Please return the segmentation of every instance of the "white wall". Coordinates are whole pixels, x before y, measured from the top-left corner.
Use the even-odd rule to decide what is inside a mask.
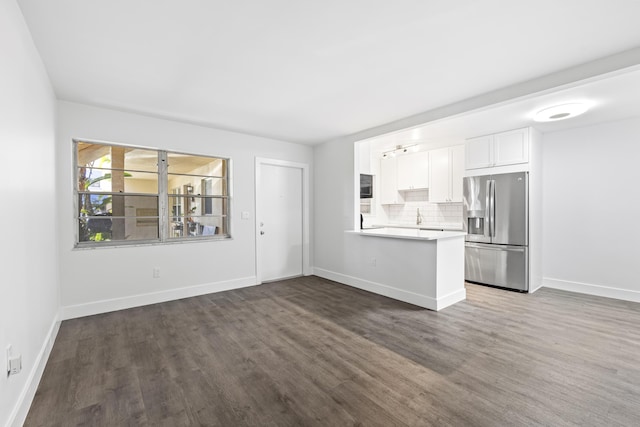
[[[345,230],[353,230],[356,222],[354,172],[354,148],[353,143],[338,141],[321,144],[314,147],[314,185],[315,223],[313,243],[314,253],[313,264],[315,268],[319,268],[340,273],[345,272],[345,264],[347,257],[345,252],[346,242]]]
[[[47,76],[17,4],[12,0],[0,0],[0,144],[2,151],[0,158],[0,191],[3,199],[0,211],[0,222],[2,229],[0,266],[3,273],[0,290],[0,425],[21,425],[34,393],[43,365],[49,350],[49,336],[55,334],[58,303],[55,206],[56,202],[54,151],[55,128],[55,98]],[[22,353],[23,367],[21,374],[6,377],[6,348],[11,343],[14,353]]]
[[[313,165],[313,151],[310,147],[203,127],[61,101],[58,105],[59,116],[56,160],[58,167],[57,182],[61,196],[58,208],[60,236],[59,244],[62,316],[67,318],[231,288],[255,284],[255,222],[254,165],[256,156],[293,161]],[[113,142],[231,158],[232,165],[231,240],[182,243],[146,246],[74,250],[72,138]],[[161,268],[161,278],[153,279],[152,273],[154,267]],[[241,211],[250,211],[250,219],[240,219]]]
[[[545,134],[543,138],[543,171],[544,285],[593,294],[640,301],[640,281],[638,274],[640,231],[640,194],[640,118],[636,118],[559,132]]]

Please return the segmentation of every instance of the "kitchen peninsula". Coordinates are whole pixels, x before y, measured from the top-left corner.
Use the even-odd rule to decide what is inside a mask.
[[[364,230],[347,231],[346,244],[354,250],[350,252],[351,285],[372,292],[436,311],[465,299],[466,293],[464,286],[464,232],[452,231],[438,231],[387,227]]]

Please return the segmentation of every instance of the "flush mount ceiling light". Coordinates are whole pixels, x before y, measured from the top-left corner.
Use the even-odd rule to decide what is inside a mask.
[[[589,105],[582,103],[569,103],[542,109],[535,114],[534,119],[537,122],[548,122],[562,120],[572,118],[582,114],[588,110]]]

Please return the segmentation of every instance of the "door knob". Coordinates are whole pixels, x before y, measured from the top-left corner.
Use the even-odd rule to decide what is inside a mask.
[[[260,234],[263,235],[266,233],[264,231],[260,231]]]

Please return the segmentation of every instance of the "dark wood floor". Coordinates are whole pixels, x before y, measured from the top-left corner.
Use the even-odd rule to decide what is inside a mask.
[[[512,426],[550,425],[640,426],[640,304],[580,295],[548,289],[529,295],[467,284],[467,300],[436,313],[312,276],[63,322],[26,422],[26,426],[128,426],[182,426],[186,425],[253,426],[393,426],[397,425]]]

